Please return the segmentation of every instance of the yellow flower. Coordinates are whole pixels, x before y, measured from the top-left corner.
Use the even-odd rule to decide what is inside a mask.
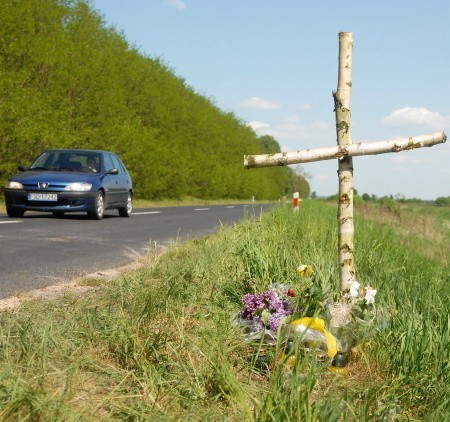
[[[311,276],[314,272],[313,267],[310,265],[300,265],[297,269],[297,274],[302,277]]]

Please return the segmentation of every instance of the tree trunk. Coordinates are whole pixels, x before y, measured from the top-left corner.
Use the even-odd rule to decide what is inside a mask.
[[[338,171],[339,183],[338,210],[338,243],[340,274],[340,283],[341,291],[347,291],[352,283],[356,280],[356,274],[354,258],[354,234],[353,211],[353,164],[351,156],[345,155],[339,159]],[[341,32],[339,35],[339,58],[338,87],[337,91],[333,92],[335,108],[337,140],[339,148],[344,149],[352,144],[350,119],[351,115],[350,110],[350,102],[352,82],[352,58],[353,40],[352,33]]]

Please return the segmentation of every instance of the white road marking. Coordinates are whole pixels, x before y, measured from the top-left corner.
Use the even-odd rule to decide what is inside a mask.
[[[226,206],[227,209],[234,208],[236,207],[234,206]]]
[[[162,212],[160,211],[150,211],[146,212],[132,212],[132,215],[143,215],[154,214],[158,214]]]
[[[16,223],[20,223],[23,221],[19,221],[13,220],[15,221],[1,221],[0,224],[7,224]]]
[[[203,211],[211,209],[209,208],[198,208],[194,209],[194,211]]]

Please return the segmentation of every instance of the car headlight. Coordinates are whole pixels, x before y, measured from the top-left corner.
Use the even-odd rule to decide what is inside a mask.
[[[64,189],[66,191],[87,191],[91,190],[92,186],[92,184],[91,183],[79,182],[74,182],[76,183],[71,183],[67,185]]]
[[[10,189],[23,189],[23,187],[22,183],[14,181],[9,181],[5,184],[5,188]]]

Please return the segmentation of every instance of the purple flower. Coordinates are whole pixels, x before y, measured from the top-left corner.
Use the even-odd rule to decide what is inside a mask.
[[[282,319],[288,316],[292,315],[294,308],[293,304],[287,295],[287,299],[280,299],[275,291],[271,290],[270,290],[257,294],[246,294],[243,298],[243,303],[244,307],[240,314],[241,318],[253,321],[259,324],[263,323],[265,327],[271,330],[276,331],[280,325]]]

